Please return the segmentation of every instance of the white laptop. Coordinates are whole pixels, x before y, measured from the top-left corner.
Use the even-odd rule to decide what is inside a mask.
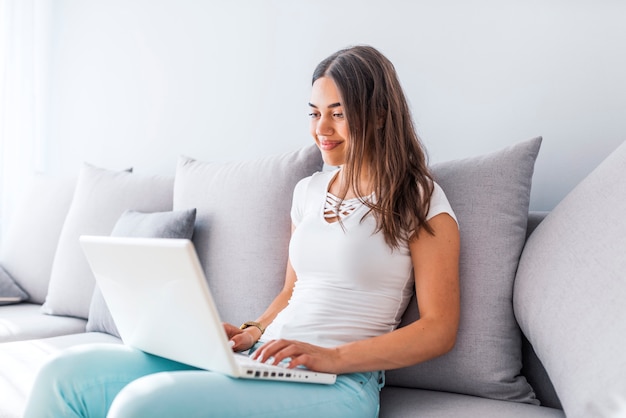
[[[97,236],[81,236],[80,242],[94,275],[124,343],[146,352],[200,368],[225,374],[233,377],[330,384],[335,383],[336,375],[315,372],[301,368],[289,369],[285,367],[266,365],[253,360],[244,354],[234,353],[230,347],[192,241],[183,239],[129,238]]]

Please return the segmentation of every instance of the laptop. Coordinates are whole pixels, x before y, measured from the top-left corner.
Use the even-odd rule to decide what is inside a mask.
[[[336,381],[336,375],[311,371],[303,368],[290,369],[261,363],[251,359],[248,355],[232,351],[192,241],[185,239],[129,238],[101,236],[80,236],[80,242],[96,280],[118,329],[123,343],[149,353],[196,367],[240,378],[332,384]]]

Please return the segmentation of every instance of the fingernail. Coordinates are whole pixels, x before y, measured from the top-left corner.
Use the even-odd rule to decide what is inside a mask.
[[[228,343],[229,347],[231,347],[231,348],[235,346],[235,342],[231,340],[229,340]]]

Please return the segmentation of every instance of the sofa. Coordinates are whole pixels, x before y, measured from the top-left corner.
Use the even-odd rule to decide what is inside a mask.
[[[621,220],[626,212],[626,143],[620,146],[550,212],[528,212],[533,172],[542,141],[538,136],[486,154],[431,165],[436,180],[445,191],[458,218],[461,237],[460,277],[461,287],[461,322],[455,347],[447,354],[419,365],[386,372],[386,384],[381,393],[381,417],[626,417],[626,287],[626,224]],[[132,169],[117,171],[84,164],[75,178],[34,177],[16,205],[0,249],[0,417],[20,417],[38,368],[56,353],[85,343],[122,343],[78,244],[79,235],[189,237],[194,243],[223,320],[237,324],[256,317],[280,289],[287,260],[292,190],[298,180],[324,168],[318,149],[311,145],[292,152],[252,160],[210,163],[180,156],[173,177],[135,173]],[[415,297],[404,314],[400,327],[420,316]]]

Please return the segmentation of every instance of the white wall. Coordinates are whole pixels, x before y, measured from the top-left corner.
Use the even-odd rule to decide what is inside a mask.
[[[110,168],[135,167],[137,172],[173,174],[177,155],[184,154],[204,160],[231,160],[288,151],[309,143],[306,109],[312,70],[321,59],[346,45],[364,43],[375,45],[394,62],[411,103],[418,128],[434,162],[489,152],[540,134],[545,139],[536,168],[531,209],[552,209],[572,187],[626,138],[626,3],[616,0],[444,1],[338,1],[248,0],[203,2],[191,0],[55,0],[51,11],[45,131],[46,157],[43,170],[52,173],[76,173],[82,160]]]

